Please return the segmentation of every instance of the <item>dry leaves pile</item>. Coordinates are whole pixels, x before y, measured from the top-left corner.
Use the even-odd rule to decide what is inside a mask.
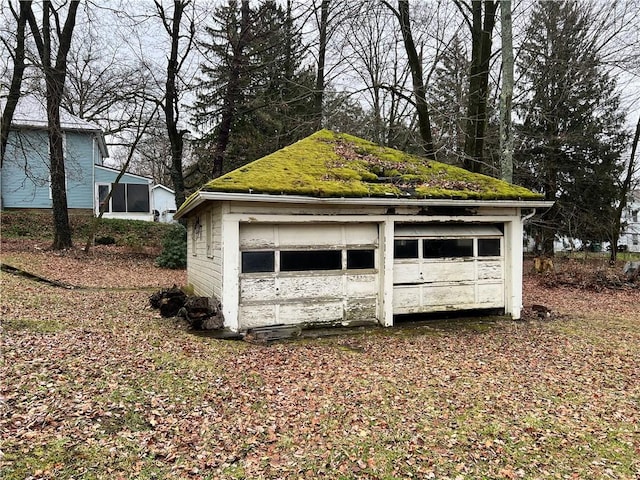
[[[20,252],[3,250],[3,258],[19,260],[45,274],[77,285],[110,285],[119,289],[61,289],[3,273],[0,312],[3,317],[0,413],[0,466],[3,479],[46,478],[190,478],[194,479],[401,478],[471,479],[476,478],[637,478],[640,474],[640,324],[637,292],[590,292],[544,288],[536,278],[525,280],[526,302],[543,303],[563,315],[554,320],[521,322],[491,321],[361,331],[345,336],[262,345],[216,340],[177,329],[172,321],[162,320],[147,306],[148,292],[131,287],[184,282],[183,274],[154,268],[151,259],[96,254],[93,261],[32,251]]]

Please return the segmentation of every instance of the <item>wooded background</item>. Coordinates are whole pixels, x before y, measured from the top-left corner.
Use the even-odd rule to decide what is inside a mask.
[[[55,248],[71,244],[64,230],[66,204],[59,108],[100,125],[105,130],[115,165],[129,161],[129,170],[174,188],[178,205],[205,181],[275,151],[322,128],[350,133],[382,144],[497,177],[531,188],[557,204],[535,223],[543,252],[551,253],[555,234],[588,241],[611,241],[615,253],[622,209],[637,179],[633,142],[640,104],[640,4],[639,0],[601,1],[467,0],[433,1],[227,1],[173,0],[83,2],[69,1],[7,1],[0,3],[1,37],[2,145],[3,156],[14,106],[20,95],[37,94],[47,101],[51,155],[53,211],[58,226]]]

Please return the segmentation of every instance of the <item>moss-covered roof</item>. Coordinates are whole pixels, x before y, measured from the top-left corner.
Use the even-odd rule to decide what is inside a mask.
[[[202,185],[200,191],[281,195],[299,195],[313,197],[391,197],[425,199],[529,200],[541,200],[541,196],[527,189],[487,176],[470,172],[463,169],[377,145],[354,136],[321,130],[306,138]],[[181,209],[189,204],[188,199]]]

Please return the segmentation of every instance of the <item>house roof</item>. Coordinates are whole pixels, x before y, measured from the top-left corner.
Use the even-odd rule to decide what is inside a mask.
[[[181,206],[177,216],[183,215],[204,200],[242,197],[247,200],[247,194],[263,201],[292,201],[291,196],[321,200],[342,199],[367,199],[366,203],[393,204],[412,200],[445,203],[453,201],[457,204],[497,202],[529,202],[541,204],[542,196],[524,188],[487,176],[470,172],[463,169],[377,145],[354,136],[322,130],[304,139],[206,183]]]
[[[48,125],[45,100],[34,95],[22,95],[19,100],[13,115],[12,127],[16,127],[40,129],[46,129]],[[65,131],[83,131],[95,133],[100,148],[104,157],[108,157],[108,153],[102,130],[100,126],[96,124],[80,118],[62,109],[60,109],[60,116],[61,128]],[[4,101],[2,106],[4,109]]]
[[[158,189],[162,189],[171,194],[175,194],[175,191],[168,187],[164,185],[160,184],[156,184],[156,185],[152,187],[152,190]]]
[[[111,172],[118,174],[121,170],[120,168],[110,167],[102,165],[95,165],[95,168]],[[149,184],[153,183],[153,181],[152,177],[149,177],[125,171],[125,174],[132,177],[136,177],[137,178],[146,180]]]

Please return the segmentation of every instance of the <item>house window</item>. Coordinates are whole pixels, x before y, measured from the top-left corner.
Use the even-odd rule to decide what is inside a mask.
[[[638,215],[639,211],[638,210],[634,210],[633,212],[632,210],[632,221],[634,222],[638,222]]]
[[[252,273],[273,272],[275,267],[275,251],[253,251],[251,252],[242,252],[242,273]]]
[[[418,258],[418,239],[395,239],[394,242],[394,257],[400,259],[414,258]]]
[[[635,245],[639,245],[640,243],[639,235],[637,234],[633,234],[632,237],[632,244]]]
[[[105,212],[135,212],[146,213],[150,212],[149,193],[149,188],[147,184],[123,184],[122,183],[107,185],[98,185],[98,192],[99,202],[101,207],[105,203],[110,187],[114,189],[111,196],[110,205],[105,210]]]
[[[423,239],[423,258],[450,258],[473,257],[473,239],[469,238],[464,239]]]
[[[284,272],[289,271],[329,270],[338,270],[342,269],[342,250],[317,250],[315,251],[280,251],[280,271]]]
[[[478,238],[478,257],[489,256],[500,256],[500,238]]]
[[[347,269],[371,269],[375,267],[375,253],[373,249],[369,250],[347,250]]]

